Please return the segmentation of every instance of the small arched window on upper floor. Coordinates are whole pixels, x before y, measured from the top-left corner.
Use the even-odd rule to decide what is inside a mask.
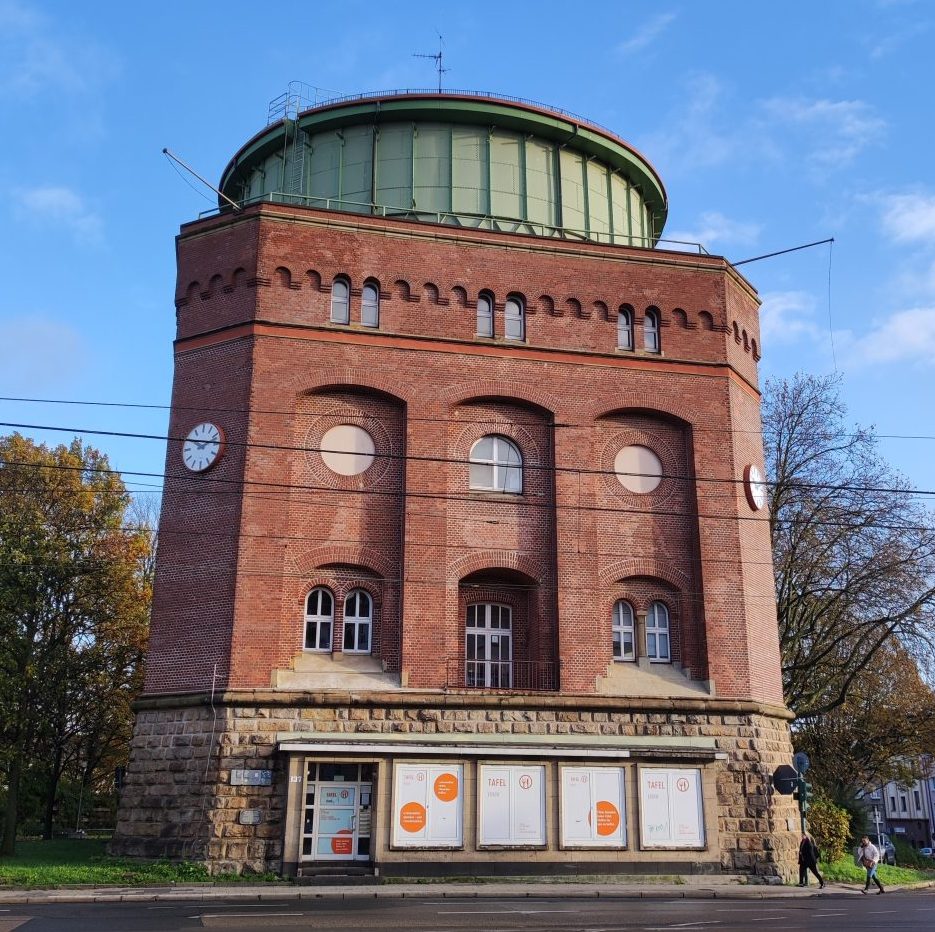
[[[659,353],[661,348],[660,339],[660,320],[659,311],[653,307],[646,310],[644,318],[644,349],[648,352]]]
[[[522,493],[522,457],[518,447],[508,438],[498,435],[488,435],[475,442],[470,451],[469,458],[470,464],[469,487],[473,490],[512,493]]]
[[[619,661],[635,661],[635,615],[631,604],[624,600],[619,600],[614,604],[612,623],[613,659]]]
[[[342,324],[347,324],[350,322],[349,315],[349,295],[350,289],[347,280],[340,278],[335,278],[332,284],[331,297],[331,322]]]
[[[478,296],[476,319],[476,332],[478,336],[491,337],[494,335],[493,314],[494,305],[492,296],[486,293],[482,293]]]
[[[375,328],[379,327],[380,315],[380,308],[379,289],[377,285],[368,282],[362,289],[361,300],[361,325]]]
[[[368,593],[360,589],[355,589],[347,595],[344,605],[344,621],[343,652],[348,653],[370,653],[373,615],[372,599]]]
[[[525,311],[522,299],[511,295],[507,300],[504,307],[504,335],[507,340],[521,341],[525,340]]]
[[[305,609],[305,628],[304,649],[312,651],[331,651],[334,615],[334,603],[332,593],[326,588],[319,587],[312,590],[307,597]]]
[[[618,309],[617,326],[617,347],[620,349],[629,350],[633,350],[633,310],[627,305],[623,305]]]
[[[650,605],[646,620],[646,649],[648,659],[653,662],[669,662],[671,658],[669,611],[664,603],[656,601]]]

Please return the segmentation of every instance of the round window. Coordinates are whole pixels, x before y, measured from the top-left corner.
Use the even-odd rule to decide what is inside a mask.
[[[615,459],[614,468],[619,482],[628,490],[634,493],[643,494],[653,491],[661,482],[663,470],[661,460],[653,451],[646,447],[638,445],[630,445],[620,450]]]
[[[374,461],[375,445],[370,433],[357,426],[345,424],[333,427],[324,434],[321,441],[321,455],[326,466],[335,473],[346,476],[359,475],[369,468]]]

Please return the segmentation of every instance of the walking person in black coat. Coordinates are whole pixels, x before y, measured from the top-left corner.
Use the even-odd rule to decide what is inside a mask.
[[[799,887],[807,886],[807,874],[809,869],[819,881],[819,890],[826,884],[818,870],[818,848],[815,842],[808,833],[803,832],[798,853],[799,875]]]

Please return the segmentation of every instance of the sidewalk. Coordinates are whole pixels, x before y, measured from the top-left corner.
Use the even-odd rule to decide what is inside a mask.
[[[402,883],[359,885],[300,885],[287,883],[255,885],[213,884],[131,887],[77,887],[35,890],[0,890],[0,905],[19,904],[42,904],[188,901],[192,902],[231,901],[246,902],[297,901],[324,898],[358,899],[371,898],[523,898],[528,897],[678,899],[728,899],[801,898],[845,893],[859,895],[861,885],[829,883],[820,893],[816,884],[807,887],[719,882],[706,878],[693,878],[683,883],[653,883],[636,881],[587,883],[566,882],[416,883]]]

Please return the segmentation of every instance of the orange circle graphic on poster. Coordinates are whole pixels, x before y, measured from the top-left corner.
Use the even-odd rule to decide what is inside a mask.
[[[339,855],[350,855],[353,853],[352,846],[352,834],[351,830],[345,829],[340,831],[336,836],[332,837],[331,844],[332,853]]]
[[[424,806],[417,802],[410,802],[403,805],[400,810],[399,817],[399,822],[402,829],[408,832],[414,833],[423,830],[426,825],[426,810]]]
[[[456,775],[451,773],[446,772],[438,776],[434,782],[434,791],[435,795],[440,801],[447,802],[454,801],[458,795],[458,779]]]
[[[620,816],[617,808],[612,802],[600,800],[596,803],[597,825],[597,834],[603,836],[608,836],[614,834],[620,826]]]

